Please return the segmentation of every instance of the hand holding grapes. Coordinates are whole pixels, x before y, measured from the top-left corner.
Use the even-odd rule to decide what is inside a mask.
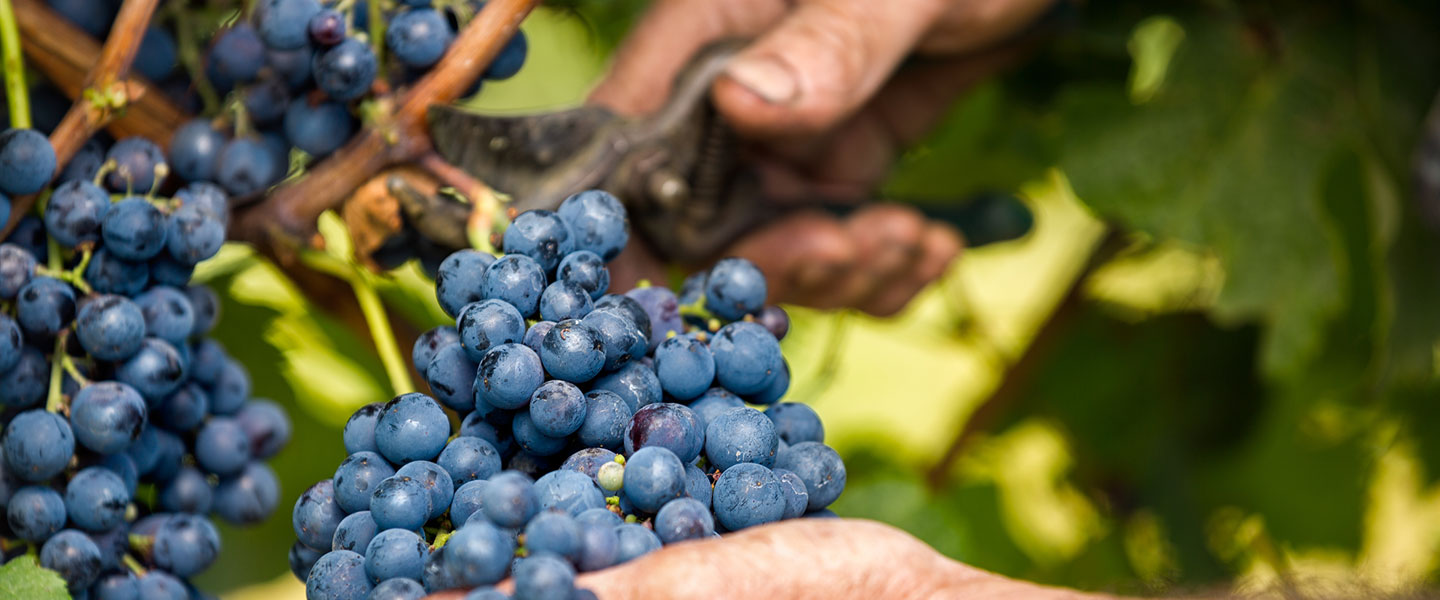
[[[805,204],[820,200],[868,201],[900,149],[922,137],[943,114],[953,98],[1010,59],[1011,51],[975,52],[1018,31],[1046,9],[1050,0],[908,0],[883,4],[858,0],[748,0],[738,1],[670,0],[657,3],[621,48],[611,74],[595,91],[592,99],[627,114],[643,114],[659,108],[674,75],[698,48],[725,37],[751,37],[755,40],[737,56],[711,91],[716,106],[755,147],[749,151],[759,156],[767,195],[779,202]],[[929,282],[939,277],[960,250],[961,240],[953,228],[926,221],[913,209],[877,204],[842,220],[817,211],[796,213],[742,239],[726,252],[756,261],[771,279],[771,299],[824,307],[854,306],[875,314],[893,314]],[[661,276],[660,264],[648,250],[635,243],[612,268],[622,282]],[[900,62],[911,54],[955,59],[895,71]]]

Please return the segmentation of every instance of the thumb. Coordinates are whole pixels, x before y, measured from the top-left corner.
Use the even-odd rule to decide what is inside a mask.
[[[933,0],[903,0],[885,3],[869,0],[804,0],[779,23],[734,58],[714,89],[715,103],[735,127],[753,136],[779,136],[816,133],[826,130],[856,111],[880,88],[944,8],[944,3]]]

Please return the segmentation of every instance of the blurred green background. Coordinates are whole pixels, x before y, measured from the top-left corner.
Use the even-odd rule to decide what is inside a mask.
[[[1023,239],[975,249],[895,319],[792,308],[795,325],[783,345],[795,373],[789,399],[813,404],[849,467],[849,486],[834,510],[843,516],[878,519],[906,529],[951,557],[1010,576],[1085,589],[1152,594],[1208,589],[1263,591],[1341,578],[1386,591],[1427,584],[1434,573],[1440,534],[1440,393],[1440,237],[1420,224],[1408,177],[1422,119],[1440,83],[1440,15],[1432,2],[1099,2],[1051,15],[1060,31],[1014,69],[971,90],[929,139],[903,156],[886,191],[895,197],[938,200],[987,191],[1017,194],[1036,214],[1036,228]],[[281,273],[240,247],[229,247],[198,272],[227,298],[217,335],[252,371],[256,392],[286,404],[296,425],[294,441],[274,462],[284,486],[281,512],[262,528],[224,530],[225,553],[199,584],[231,598],[301,598],[304,588],[288,574],[289,506],[308,484],[330,476],[343,454],[338,428],[356,406],[388,398],[383,372],[367,341],[307,302]],[[519,77],[487,87],[471,104],[491,110],[528,110],[574,105],[603,71],[608,53],[643,2],[584,2],[539,12],[526,21],[532,56]],[[383,292],[390,306],[419,330],[445,321],[414,264],[398,270]]]

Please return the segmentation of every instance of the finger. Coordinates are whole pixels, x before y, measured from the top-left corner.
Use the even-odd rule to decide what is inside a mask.
[[[816,283],[831,280],[840,273],[852,267],[856,259],[856,253],[849,237],[836,219],[820,212],[805,212],[791,215],[746,237],[730,248],[727,255],[744,257],[756,264],[767,277],[769,302],[774,303],[796,301],[796,290],[815,287]]]
[[[826,309],[854,306],[873,295],[877,289],[908,272],[909,266],[915,260],[926,225],[918,212],[911,208],[890,204],[877,204],[862,208],[845,221],[844,226],[857,255],[857,264],[835,280],[806,290],[800,296],[808,300],[807,304]]]
[[[859,309],[876,316],[888,316],[898,313],[917,295],[931,283],[943,276],[962,251],[963,243],[959,233],[947,225],[931,222],[921,238],[919,257],[903,275],[876,289],[874,295],[859,304]]]
[[[952,2],[924,37],[919,47],[922,52],[950,54],[971,51],[993,45],[1016,35],[1035,22],[1056,4],[1056,0],[968,0],[964,2]]]
[[[804,0],[779,23],[734,58],[714,89],[715,101],[722,112],[741,132],[769,137],[816,133],[827,129],[852,114],[877,91],[943,9],[943,3],[936,0],[906,0],[902,2],[876,2],[865,0]]]
[[[591,94],[591,101],[607,106],[622,114],[637,115],[653,112],[666,102],[675,75],[700,48],[711,42],[728,37],[748,37],[756,35],[778,20],[787,8],[785,0],[665,0],[656,3],[632,30],[618,50],[610,72]]]

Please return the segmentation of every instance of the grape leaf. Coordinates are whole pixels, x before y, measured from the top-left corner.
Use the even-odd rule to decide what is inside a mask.
[[[69,600],[71,597],[67,591],[65,582],[56,572],[39,566],[34,556],[24,555],[14,559],[0,567],[0,598],[23,598],[31,600]]]

